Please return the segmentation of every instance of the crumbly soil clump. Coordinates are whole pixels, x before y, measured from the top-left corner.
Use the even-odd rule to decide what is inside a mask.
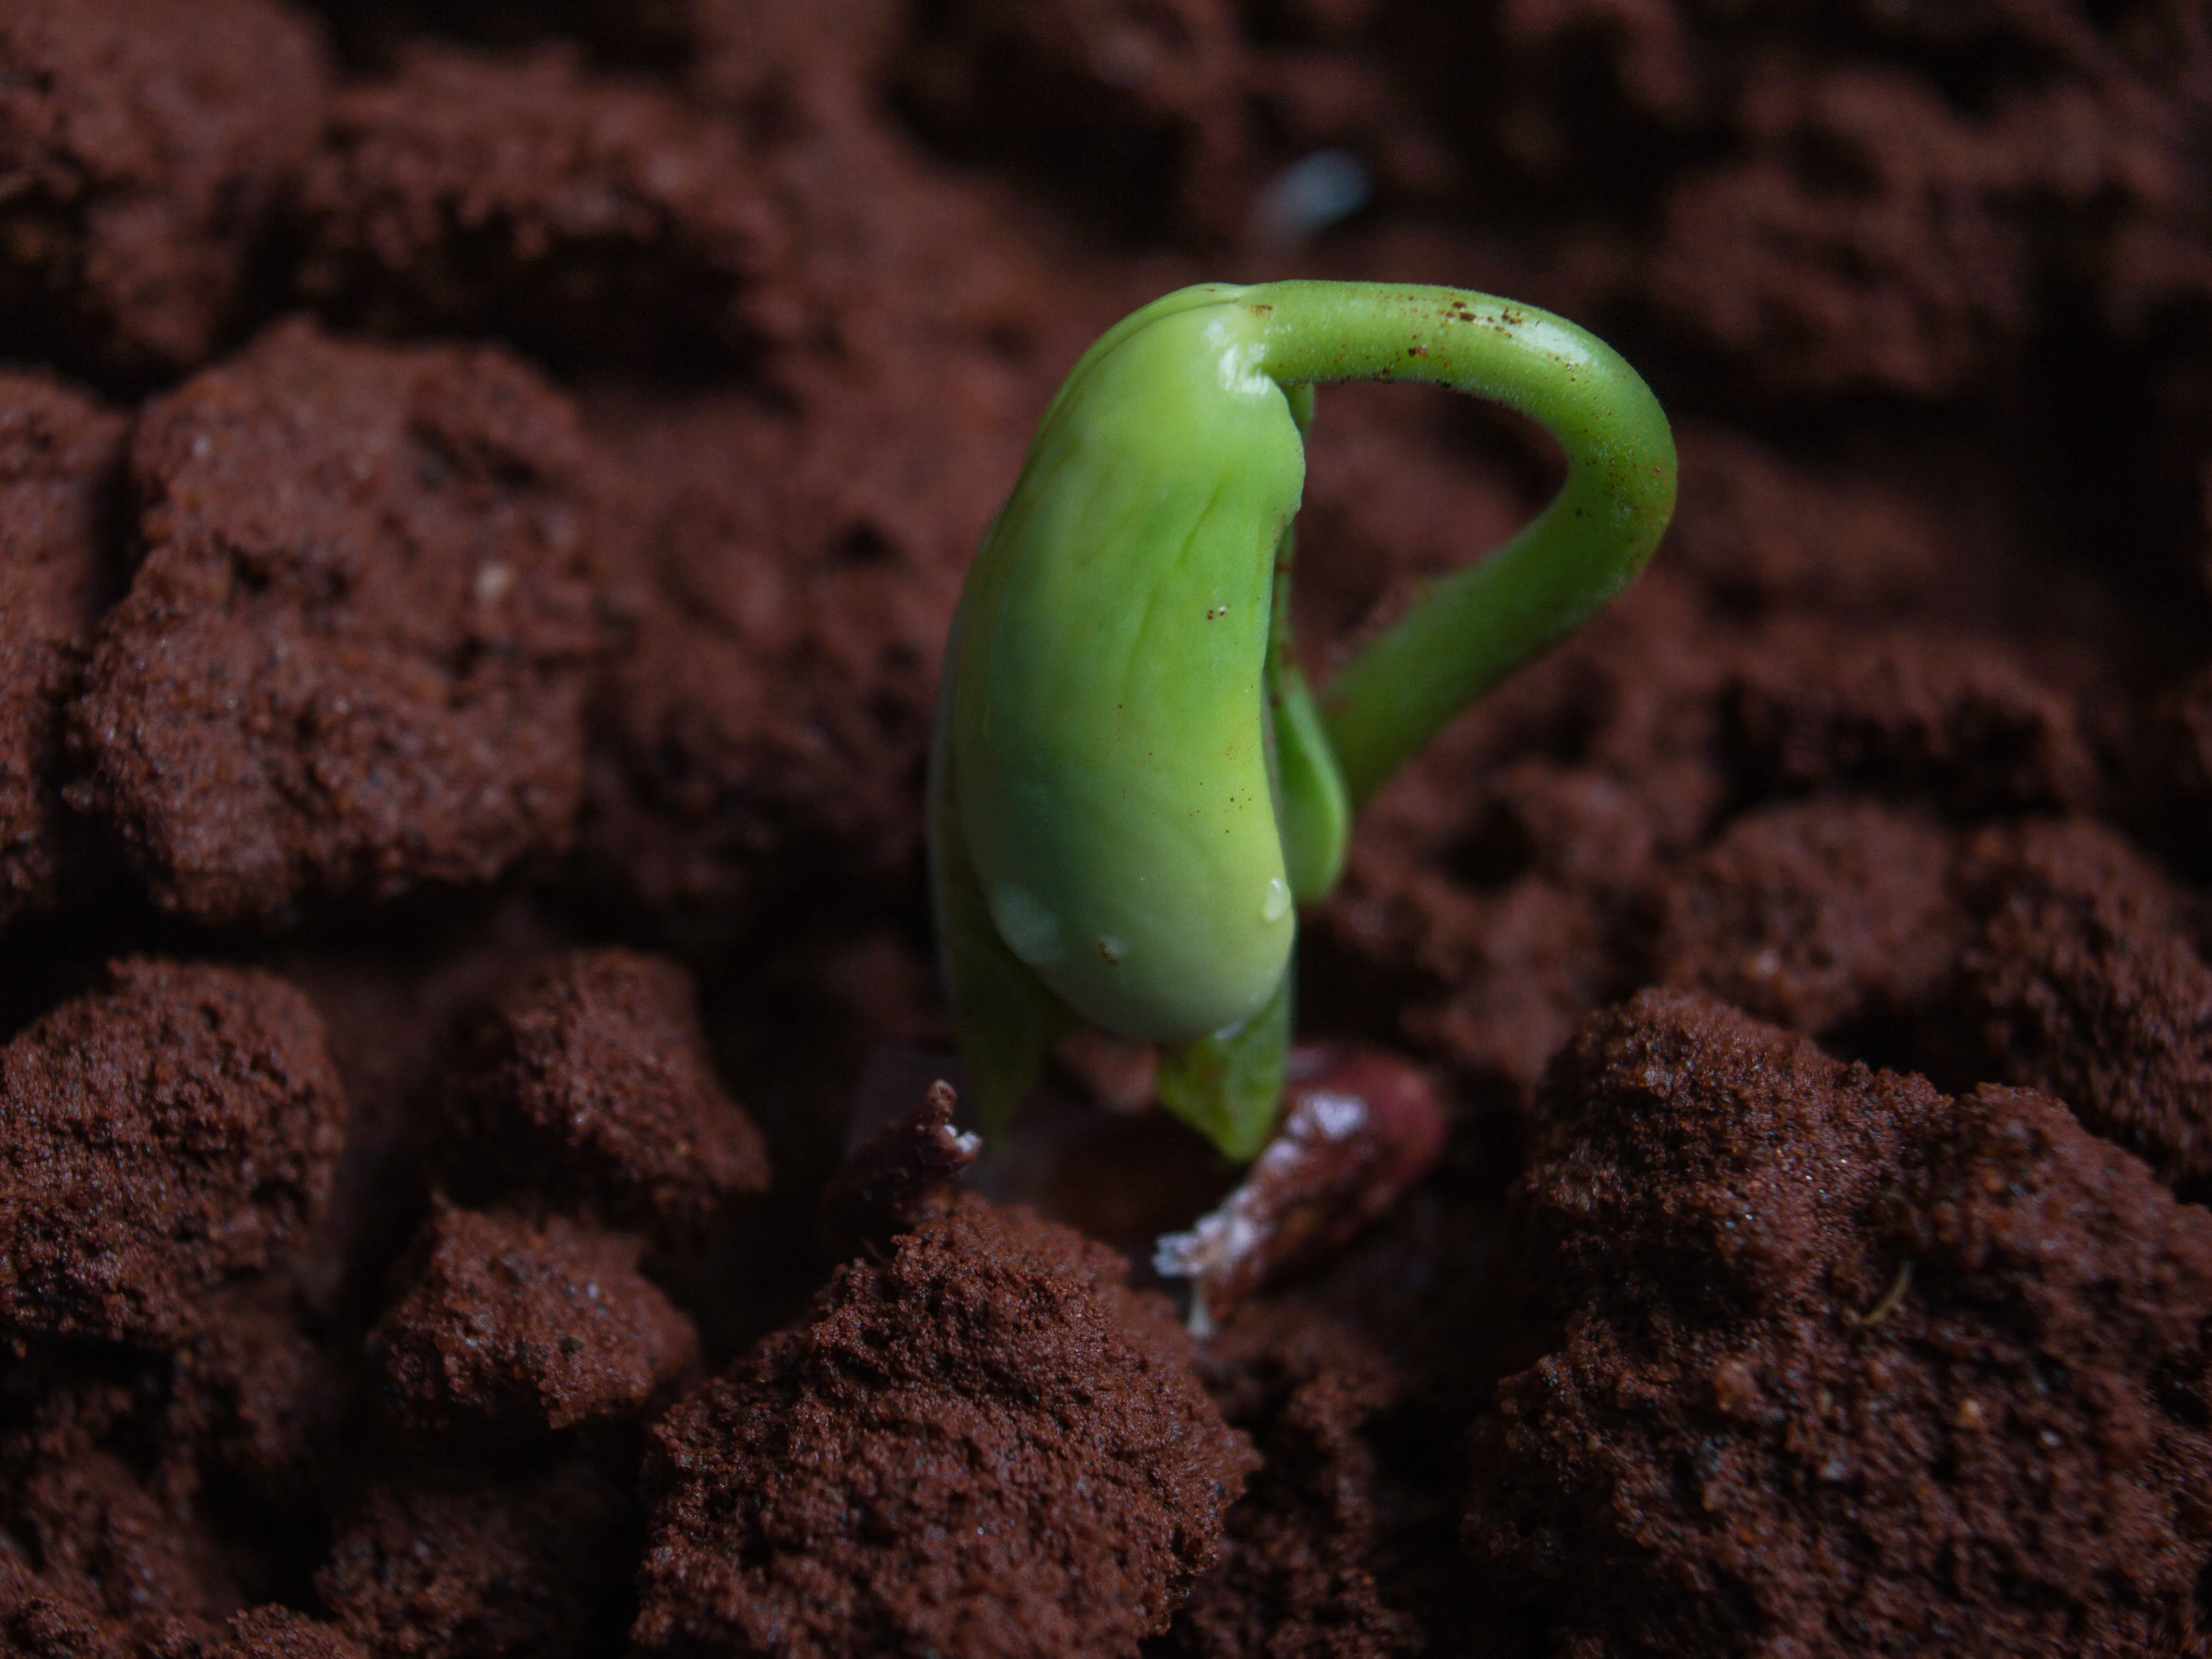
[[[11,373],[0,376],[0,543],[8,551],[0,564],[0,925],[24,909],[57,903],[78,841],[61,797],[60,757],[63,710],[76,686],[88,637],[116,575],[112,567],[125,417],[47,375]]]
[[[573,953],[533,976],[478,1025],[447,1102],[452,1182],[458,1192],[520,1191],[665,1239],[680,1240],[704,1231],[736,1197],[764,1190],[770,1180],[767,1149],[758,1129],[722,1086],[698,1019],[695,981],[678,962],[634,951],[608,949]]]
[[[1964,1040],[1978,1042],[1980,1073],[2063,1097],[2089,1127],[2136,1152],[2168,1180],[2202,1184],[2212,1167],[2212,968],[2191,942],[2184,918],[2190,901],[2126,841],[2091,820],[2074,819],[1985,832],[1968,848],[1961,880],[1980,923],[1962,959]]]
[[[1206,1348],[1200,1372],[1231,1424],[1251,1437],[1261,1460],[1243,1501],[1230,1511],[1220,1567],[1201,1581],[1158,1649],[1162,1654],[1241,1655],[1417,1652],[1424,1642],[1418,1623],[1403,1610],[1395,1556],[1391,1510],[1398,1499],[1367,1432],[1404,1400],[1407,1380],[1402,1371],[1352,1332],[1325,1317],[1273,1310],[1224,1329]]]
[[[131,476],[144,551],[127,592],[104,620],[71,729],[86,775],[75,792],[83,811],[112,825],[160,903],[202,921],[279,923],[312,900],[391,899],[422,884],[485,883],[524,857],[565,848],[582,790],[581,703],[596,643],[586,453],[570,405],[517,362],[495,350],[350,345],[294,320],[146,408],[132,440]]]
[[[287,178],[313,145],[325,97],[325,70],[315,29],[297,10],[272,0],[209,0],[184,8],[152,0],[75,0],[68,6],[11,5],[0,20],[0,146],[9,181],[0,219],[0,349],[130,382],[189,368],[204,360],[239,321],[253,262]]]
[[[2183,1652],[2199,1641],[2197,1588],[2206,1559],[2199,1494],[2208,1474],[2206,1317],[2212,1310],[2212,1215],[2175,1201],[2138,1160],[2090,1134],[2051,1099],[1997,1085],[1953,1100],[1921,1080],[1844,1062],[1717,1003],[1650,991],[1587,1024],[1545,1082],[1540,1136],[1519,1189],[1510,1271],[1556,1332],[1541,1359],[1506,1380],[1477,1436],[1466,1539],[1476,1571],[1510,1603],[1544,1602],[1557,1639],[1588,1653],[1884,1652],[1963,1640],[1990,1654]]]
[[[647,1654],[807,1653],[1120,1654],[1164,1627],[1193,1581],[1216,1562],[1222,1522],[1251,1462],[1247,1442],[1227,1425],[1190,1370],[1188,1345],[1162,1303],[1130,1293],[1120,1258],[1068,1230],[971,1198],[899,1240],[885,1258],[840,1268],[811,1321],[771,1338],[732,1372],[678,1408],[659,1431],[648,1480],[656,1498],[636,1641]]]
[[[384,1410],[417,1432],[462,1434],[478,1443],[491,1435],[545,1432],[637,1416],[654,1391],[674,1381],[696,1358],[696,1338],[689,1321],[636,1269],[643,1239],[589,1231],[556,1217],[541,1230],[514,1217],[464,1212],[441,1205],[394,1273],[398,1291],[368,1335],[367,1350]]]
[[[325,1203],[344,1127],[344,1098],[311,1006],[291,987],[259,973],[134,959],[115,964],[108,988],[64,1005],[0,1050],[0,1133],[6,1144],[0,1224],[9,1267],[0,1292],[0,1326],[14,1336],[81,1336],[161,1346],[193,1329],[214,1287],[279,1261]]]
[[[781,231],[740,134],[688,108],[682,99],[650,83],[586,75],[574,52],[550,47],[514,58],[426,46],[405,51],[392,78],[340,89],[293,202],[305,246],[298,277],[302,294],[330,317],[387,333],[495,335],[556,356],[593,362],[653,361],[690,351],[748,356],[779,323],[763,289],[778,261]]]
[[[526,1653],[569,1659],[618,1647],[630,1604],[628,1565],[635,1559],[637,1520],[624,1457],[617,1450],[534,1457],[520,1467],[483,1466],[447,1458],[418,1469],[372,1479],[341,1508],[329,1559],[314,1576],[313,1590],[346,1637],[368,1655],[438,1653],[460,1656]]]

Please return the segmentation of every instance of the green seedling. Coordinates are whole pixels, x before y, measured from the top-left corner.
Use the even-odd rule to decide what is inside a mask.
[[[1672,514],[1676,460],[1665,416],[1635,370],[1586,331],[1535,307],[1450,289],[1294,280],[1258,286],[1199,285],[1165,296],[1122,320],[1085,353],[1047,410],[1022,473],[972,568],[948,645],[931,758],[927,823],[940,957],[961,1054],[987,1130],[1003,1128],[1058,1036],[1079,1020],[1159,1048],[1161,1098],[1235,1159],[1250,1158],[1266,1141],[1279,1107],[1289,1035],[1297,908],[1323,897],[1339,878],[1355,808],[1468,705],[1597,612],[1648,561]],[[1565,485],[1543,513],[1499,550],[1439,582],[1313,696],[1300,675],[1289,626],[1293,535],[1316,385],[1355,380],[1435,383],[1496,401],[1533,418],[1557,438],[1569,463]]]

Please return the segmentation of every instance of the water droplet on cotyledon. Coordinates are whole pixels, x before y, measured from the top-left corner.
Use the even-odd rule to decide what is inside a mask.
[[[990,910],[1001,937],[1018,958],[1032,967],[1047,966],[1060,960],[1063,950],[1059,919],[1030,892],[1013,883],[1003,883],[990,896]]]

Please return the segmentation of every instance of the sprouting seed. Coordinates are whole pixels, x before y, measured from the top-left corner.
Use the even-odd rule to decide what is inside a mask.
[[[1159,1048],[1161,1099],[1240,1159],[1264,1145],[1278,1110],[1289,1033],[1295,906],[1324,896],[1340,874],[1352,810],[1469,703],[1597,612],[1647,562],[1672,514],[1676,461],[1666,419],[1640,377],[1603,343],[1562,318],[1492,296],[1441,288],[1296,281],[1249,287],[1204,284],[1164,296],[1110,329],[1080,360],[1045,414],[1020,477],[972,567],[948,645],[931,757],[928,835],[940,957],[963,1061],[988,1127],[1003,1127],[1059,1035],[1079,1020]],[[1300,675],[1288,627],[1294,535],[1316,385],[1363,378],[1439,384],[1507,404],[1548,428],[1568,457],[1567,480],[1548,508],[1501,548],[1441,581],[1313,696]]]

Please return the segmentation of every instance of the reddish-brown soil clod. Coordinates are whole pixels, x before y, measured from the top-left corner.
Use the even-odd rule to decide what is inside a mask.
[[[166,1346],[195,1328],[207,1293],[225,1281],[267,1268],[295,1243],[326,1200],[344,1122],[344,1102],[313,1008],[296,990],[270,975],[134,959],[114,966],[110,988],[64,1006],[15,1038],[0,1060],[0,1328],[11,1335],[83,1336]]]
[[[678,1243],[701,1231],[737,1196],[760,1192],[769,1185],[768,1151],[758,1130],[722,1087],[700,1026],[692,977],[672,960],[611,948],[569,954],[530,978],[477,1026],[447,1102],[453,1188],[482,1195],[522,1188],[588,1215]]]
[[[619,1648],[636,1550],[637,1517],[627,1472],[586,1452],[518,1472],[449,1462],[418,1474],[377,1480],[342,1512],[330,1560],[315,1574],[315,1590],[346,1634],[368,1656],[441,1654],[463,1659],[526,1653],[550,1659],[574,1659]]]
[[[2041,672],[2003,647],[1956,635],[1900,630],[1860,635],[1823,629],[1784,633],[1752,658],[1730,688],[1727,702],[1731,742],[1747,786],[1765,793],[1838,786],[1925,800],[1966,817],[2079,805],[2094,791],[2094,769],[2071,703]]]
[[[621,504],[636,538],[617,575],[635,636],[593,702],[591,783],[580,838],[582,874],[592,885],[646,913],[678,943],[717,945],[781,910],[795,886],[818,891],[826,908],[874,902],[915,876],[920,848],[919,793],[938,655],[967,560],[1018,463],[1031,407],[1014,375],[981,353],[947,353],[936,343],[947,331],[1028,331],[1033,319],[995,304],[988,265],[945,281],[985,285],[977,320],[908,315],[916,297],[838,274],[854,304],[841,324],[867,334],[819,357],[785,353],[775,370],[801,415],[754,397],[725,395],[595,410],[601,437],[631,482]],[[847,434],[828,449],[818,440],[828,430]]]
[[[1667,867],[1704,844],[1727,804],[1729,785],[1719,764],[1719,698],[1741,641],[1681,578],[1656,568],[1579,638],[1503,690],[1407,769],[1364,814],[1343,888],[1319,915],[1317,930],[1381,980],[1395,1023],[1420,1053],[1438,1055],[1488,1097],[1523,1103],[1581,1016],[1640,982],[1646,912]]]
[[[58,899],[70,849],[70,823],[61,799],[58,770],[63,701],[75,689],[86,644],[112,580],[109,557],[117,523],[125,418],[44,375],[0,374],[0,925],[27,907],[51,905]]]
[[[804,914],[897,902],[919,875],[921,781],[939,657],[967,562],[1019,467],[1028,437],[1062,364],[1139,295],[1078,264],[1046,263],[981,194],[960,189],[836,97],[817,110],[811,64],[748,64],[778,120],[772,183],[791,224],[793,283],[806,312],[805,330],[763,364],[763,381],[671,397],[619,389],[591,404],[593,428],[629,482],[621,508],[634,537],[618,575],[636,633],[595,702],[593,763],[580,872],[593,888],[643,910],[665,934],[689,945],[723,945],[806,893]],[[819,54],[832,21],[802,29],[747,13],[723,19],[730,33],[800,36]]]
[[[1920,1080],[1845,1064],[1714,1002],[1649,992],[1587,1024],[1546,1083],[1544,1132],[1524,1182],[1512,1270],[1550,1332],[1543,1358],[1506,1381],[1477,1436],[1466,1542],[1491,1594],[1540,1613],[1562,1648],[1664,1654],[1897,1650],[1935,1642],[1994,1655],[2187,1651],[2208,1560],[2199,1494],[2212,1465],[2203,1404],[2212,1300],[2212,1216],[2174,1202],[2137,1160],[2087,1133],[2051,1100],[2000,1087],[1949,1100]]]
[[[1190,1583],[1216,1560],[1224,1512],[1241,1487],[1251,1458],[1191,1373],[1188,1342],[1160,1300],[1131,1294],[1120,1257],[1065,1229],[970,1198],[903,1239],[884,1261],[841,1267],[811,1320],[770,1338],[725,1377],[679,1406],[657,1431],[647,1477],[654,1512],[635,1639],[643,1654],[796,1653],[854,1656],[932,1650],[981,1658],[1044,1652],[1103,1659],[1164,1628]]]
[[[179,1352],[167,1419],[168,1432],[192,1448],[204,1476],[282,1514],[309,1511],[322,1499],[337,1447],[352,1429],[361,1382],[349,1345],[333,1341],[304,1321],[292,1285],[273,1277],[211,1297],[200,1327]]]
[[[586,452],[568,404],[510,358],[490,350],[340,344],[296,321],[271,330],[240,357],[204,373],[143,413],[131,453],[145,553],[128,592],[105,621],[71,732],[89,775],[76,790],[80,805],[113,823],[161,903],[202,921],[277,923],[311,899],[392,897],[422,884],[487,882],[526,856],[564,847],[582,789],[581,703],[595,647]]]
[[[1221,1568],[1201,1581],[1159,1651],[1198,1659],[1256,1659],[1273,1654],[1353,1655],[1418,1653],[1424,1638],[1381,1580],[1391,1575],[1390,1502],[1368,1432],[1379,1415],[1405,1398],[1407,1379],[1368,1345],[1333,1322],[1298,1311],[1258,1316],[1225,1328],[1204,1350],[1200,1371],[1231,1425],[1250,1435],[1263,1462],[1229,1516]]]
[[[1869,383],[1919,394],[1942,392],[1987,373],[1997,343],[2024,328],[2028,304],[2024,238],[1997,205],[2020,165],[1916,78],[1854,64],[1829,73],[1773,65],[1744,99],[1751,154],[1678,182],[1667,204],[1667,227],[1652,272],[1653,295],[1689,328],[1754,363],[1765,379],[1783,386],[1829,390]],[[1835,173],[1867,180],[1858,190],[1835,191],[1805,155],[1826,157]]]
[[[303,292],[332,318],[389,332],[493,334],[565,359],[651,361],[688,350],[744,355],[789,323],[763,301],[782,234],[735,127],[707,120],[652,84],[587,74],[574,52],[550,47],[511,59],[446,47],[407,50],[393,79],[342,88],[295,200],[306,246],[298,277]]]
[[[133,378],[191,367],[205,357],[234,319],[250,261],[282,185],[313,143],[324,95],[319,54],[313,27],[289,7],[267,0],[207,0],[186,9],[158,0],[73,0],[67,6],[10,5],[0,16],[0,143],[9,184],[0,211],[0,350],[58,356],[70,368]]]
[[[1786,462],[1744,434],[1700,422],[1680,422],[1675,427],[1680,467],[1677,512],[1668,538],[1667,566],[1694,577],[1717,603],[1732,613],[1760,617],[1808,613],[1879,625],[1903,614],[1985,617],[2002,583],[1988,549],[1977,547],[1945,520],[1939,503],[1913,498],[1849,469],[1817,468]]]
[[[343,1310],[366,1320],[383,1298],[386,1270],[415,1232],[433,1191],[444,1190],[464,1202],[489,1202],[491,1196],[465,1190],[436,1152],[452,1124],[446,1091],[456,1077],[455,1046],[477,1018],[562,957],[571,937],[537,905],[512,896],[458,907],[434,926],[355,942],[337,949],[296,940],[269,955],[270,964],[307,993],[323,1017],[330,1052],[345,1084],[350,1112],[347,1141],[335,1176],[330,1214],[292,1264],[292,1280],[309,1306],[325,1317]]]
[[[156,1420],[161,1382],[157,1366],[111,1382],[64,1383],[20,1411],[0,1437],[0,1535],[9,1541],[0,1562],[17,1562],[36,1575],[35,1595],[64,1602],[89,1621],[112,1625],[118,1634],[144,1635],[167,1620],[218,1620],[240,1604],[240,1586],[198,1493],[192,1468],[160,1434]]]
[[[1666,983],[1707,991],[1760,1017],[1812,1035],[1869,1018],[1903,1015],[1944,989],[1965,943],[1967,922],[1950,889],[1954,842],[1939,825],[1917,815],[1863,800],[1784,802],[1741,817],[1672,881],[1666,890],[1660,973]]]
[[[0,1640],[5,1640],[9,1652],[24,1659],[129,1659],[133,1646],[126,1635],[94,1611],[54,1589],[12,1558],[0,1555]]]
[[[2118,835],[2090,820],[2073,819],[1983,833],[1971,845],[1962,881],[1979,923],[1963,963],[1961,999],[1969,1063],[1982,1073],[2060,1097],[2089,1128],[2136,1152],[2170,1181],[2199,1182],[2212,1176],[2212,972],[2185,926],[2187,901],[2166,877]]]
[[[368,1356],[383,1411],[410,1430],[457,1434],[480,1446],[489,1437],[520,1437],[634,1416],[697,1359],[696,1337],[689,1321],[637,1270],[643,1239],[583,1229],[556,1217],[538,1228],[516,1217],[460,1211],[441,1204],[394,1273],[395,1295],[368,1337]]]
[[[41,1467],[25,1479],[9,1514],[10,1530],[28,1539],[50,1578],[75,1590],[72,1601],[127,1626],[158,1616],[217,1617],[240,1600],[210,1534],[178,1519],[174,1501],[146,1488],[112,1455],[92,1451],[75,1460]]]

